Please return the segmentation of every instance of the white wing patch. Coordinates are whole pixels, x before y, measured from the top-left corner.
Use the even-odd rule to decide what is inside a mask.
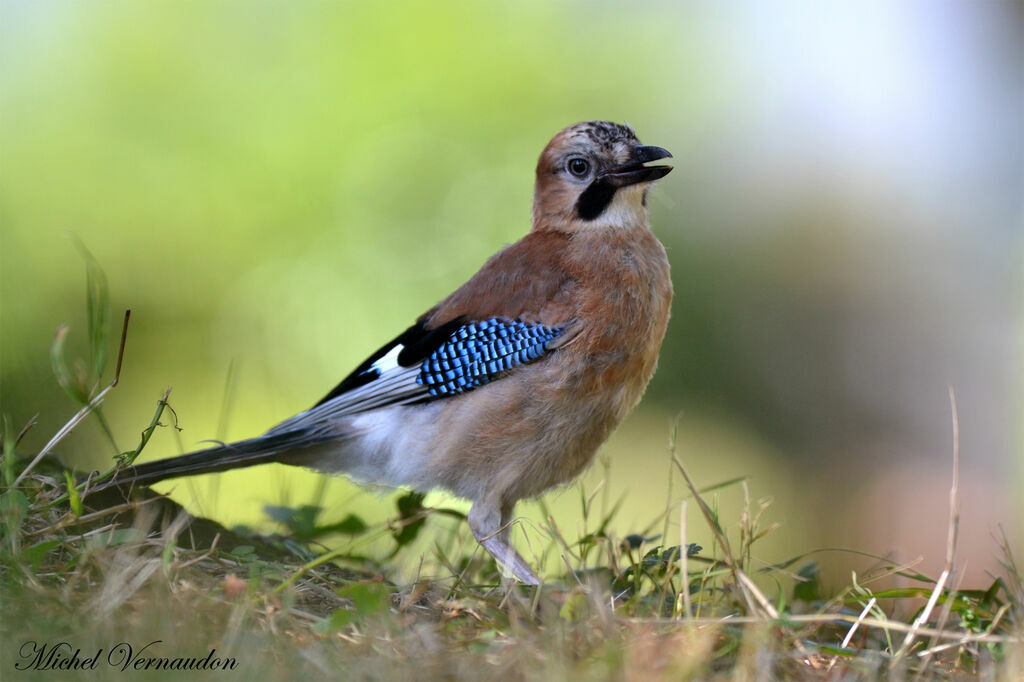
[[[428,389],[417,381],[420,370],[419,364],[406,368],[399,365],[397,359],[404,346],[399,343],[357,376],[367,378],[366,382],[283,422],[267,432],[268,435],[297,429],[386,406],[407,404],[429,396]]]
[[[403,344],[397,344],[385,355],[372,364],[370,370],[377,370],[382,375],[391,370],[398,368],[398,356],[404,349]]]

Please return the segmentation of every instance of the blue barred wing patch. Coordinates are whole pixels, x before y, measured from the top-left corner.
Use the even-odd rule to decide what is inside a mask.
[[[512,368],[538,359],[546,352],[549,343],[563,333],[564,329],[498,318],[494,318],[484,321],[467,324],[458,328],[422,363],[417,382],[427,387],[432,396],[455,395],[486,384]]]

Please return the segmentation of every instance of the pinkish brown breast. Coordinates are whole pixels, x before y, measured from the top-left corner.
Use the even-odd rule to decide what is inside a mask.
[[[520,367],[507,377],[448,402],[441,414],[433,464],[441,474],[439,484],[461,496],[477,499],[485,487],[500,490],[508,500],[530,497],[572,479],[591,461],[599,446],[639,401],[654,370],[669,317],[672,289],[665,249],[648,228],[629,230],[598,230],[568,234],[557,232],[533,232],[496,255],[466,284],[423,316],[429,328],[461,315],[475,320],[501,316],[552,325],[568,325],[570,339],[536,363]]]

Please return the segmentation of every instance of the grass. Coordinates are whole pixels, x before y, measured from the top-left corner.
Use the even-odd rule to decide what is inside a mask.
[[[117,456],[109,470],[82,482],[46,455],[83,419],[101,419],[102,399],[118,385],[120,361],[110,382],[102,381],[110,340],[104,331],[110,318],[102,270],[87,256],[89,347],[87,360],[68,364],[60,331],[51,354],[58,381],[82,408],[37,454],[20,459],[15,454],[23,433],[5,422],[0,500],[0,625],[3,679],[285,679],[707,680],[1023,679],[1024,579],[1004,536],[998,542],[1005,574],[978,588],[957,583],[958,451],[955,442],[945,569],[935,578],[877,556],[874,568],[827,594],[809,553],[769,566],[757,561],[757,544],[774,529],[763,522],[767,501],[753,501],[742,478],[699,490],[672,447],[667,454],[690,494],[649,526],[661,534],[619,536],[613,506],[601,513],[594,501],[600,491],[580,492],[580,513],[589,532],[571,538],[549,516],[537,554],[561,556],[565,571],[533,589],[508,581],[485,553],[458,549],[473,546],[461,512],[424,506],[424,497],[411,492],[399,498],[392,519],[372,526],[355,515],[323,525],[318,505],[266,508],[286,534],[268,538],[191,517],[169,499],[150,493],[114,507],[91,509],[81,491],[137,458],[160,426],[175,424],[168,391],[161,397],[135,448]],[[721,485],[742,486],[747,504],[738,519],[721,519],[712,494]],[[686,528],[706,523],[714,541],[705,549],[689,543]],[[388,580],[401,567],[417,566],[416,578],[400,584]],[[366,557],[365,547],[385,539],[392,550]],[[680,537],[669,539],[666,533],[678,514]],[[118,356],[123,352],[129,320],[126,313]],[[179,669],[205,661],[206,670]]]

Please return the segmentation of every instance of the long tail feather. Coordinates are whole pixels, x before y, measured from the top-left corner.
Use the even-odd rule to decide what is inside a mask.
[[[323,442],[328,438],[312,436],[307,429],[263,436],[222,445],[191,453],[128,467],[117,473],[115,477],[89,489],[90,494],[116,488],[124,490],[138,484],[148,484],[162,480],[185,476],[219,472],[274,462],[301,464],[301,450]]]

